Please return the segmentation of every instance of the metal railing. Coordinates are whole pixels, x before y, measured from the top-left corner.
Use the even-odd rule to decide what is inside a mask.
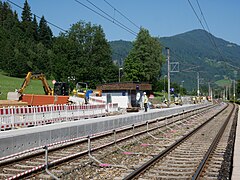
[[[35,106],[28,107],[20,106],[6,107],[0,108],[0,124],[1,130],[11,129],[18,128],[33,126],[43,125],[53,123],[61,122],[65,121],[69,121],[99,117],[105,116],[107,112],[113,112],[118,111],[118,104],[104,104],[92,105],[86,104],[88,105],[57,105]]]

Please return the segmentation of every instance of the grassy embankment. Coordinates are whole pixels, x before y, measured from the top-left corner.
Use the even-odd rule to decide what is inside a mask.
[[[15,89],[17,89],[21,88],[23,81],[24,83],[24,78],[18,78],[6,76],[0,73],[0,100],[6,100],[7,98],[7,93],[15,91]],[[39,80],[31,80],[31,81],[24,91],[24,93],[29,94],[44,94],[43,85],[42,87],[42,82]],[[49,85],[52,87],[53,87],[51,80],[48,80]]]

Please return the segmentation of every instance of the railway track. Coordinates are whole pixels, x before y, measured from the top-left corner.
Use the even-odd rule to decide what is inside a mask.
[[[193,133],[188,136],[184,137],[169,148],[165,151],[161,153],[144,164],[123,179],[151,179],[149,178],[157,179],[155,178],[164,179],[196,179],[200,178],[205,179],[218,179],[219,173],[228,141],[227,142],[228,138],[234,118],[233,114],[237,111],[234,105],[230,105],[230,106],[213,118],[203,126],[193,131]]]
[[[128,176],[148,161],[165,151],[177,141],[182,138],[205,122],[211,117],[226,107],[223,105],[212,106],[193,111],[186,112],[163,119],[154,120],[140,124],[115,130],[96,136],[86,137],[72,141],[66,143],[40,149],[34,152],[29,152],[0,161],[0,179],[15,179],[19,178],[34,179],[50,179],[54,177],[62,179],[71,179],[75,178],[80,179],[114,179],[121,179]]]

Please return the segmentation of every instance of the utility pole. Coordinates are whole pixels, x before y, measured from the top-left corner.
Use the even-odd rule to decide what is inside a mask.
[[[119,84],[121,80],[121,75],[120,71],[124,68],[119,68]]]
[[[214,90],[210,89],[210,97],[212,101],[213,104],[213,91]]]
[[[210,82],[208,82],[209,90],[209,96],[212,102],[213,102],[213,91],[211,87]]]
[[[211,94],[210,82],[208,82],[208,92],[209,90],[208,95],[210,98]]]
[[[228,100],[228,88],[229,87],[225,86],[226,92],[225,90],[226,95],[225,96],[225,100]]]
[[[229,85],[228,88],[228,95],[230,101],[231,98],[231,85]]]
[[[168,108],[170,105],[171,100],[170,97],[171,99],[170,94],[170,50],[167,46],[166,48],[167,52],[167,56],[168,68]]]
[[[166,94],[165,96],[166,90],[165,83],[165,79],[167,76],[168,75],[164,75],[164,102],[166,99]]]
[[[233,80],[233,92],[234,104],[235,102],[235,94],[236,96],[235,92],[236,94],[235,89],[235,80]]]
[[[198,98],[200,94],[199,85],[199,72],[197,72],[197,94]]]
[[[209,94],[208,95],[212,102],[213,102],[213,98],[212,91],[210,84],[210,82],[208,82],[208,88]]]

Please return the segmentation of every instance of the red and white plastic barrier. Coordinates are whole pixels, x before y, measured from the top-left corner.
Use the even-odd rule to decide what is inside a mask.
[[[46,124],[60,122],[64,121],[68,121],[98,117],[105,116],[107,112],[113,112],[118,111],[118,104],[98,104],[96,105],[59,105],[37,106],[25,107],[21,106],[7,107],[0,108],[0,124],[1,130],[4,130],[13,128],[43,125]]]

